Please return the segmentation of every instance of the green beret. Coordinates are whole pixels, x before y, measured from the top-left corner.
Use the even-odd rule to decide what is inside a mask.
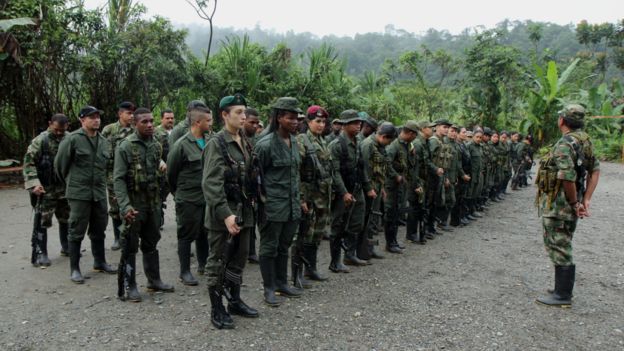
[[[419,129],[430,128],[435,127],[436,124],[432,122],[427,121],[423,120],[425,121],[421,121],[417,122],[417,126]]]
[[[304,112],[298,107],[299,103],[297,99],[292,97],[281,97],[276,100],[276,101],[271,107],[274,109],[287,111],[296,113],[298,114]]]
[[[405,129],[407,129],[414,132],[418,132],[421,128],[418,122],[414,120],[408,120],[403,127]]]
[[[444,125],[451,126],[453,123],[448,120],[443,118],[444,119],[439,119],[435,121],[434,122],[435,126],[440,125]]]
[[[351,110],[346,110],[341,113],[340,117],[343,124],[347,124],[353,122],[360,121],[364,120],[358,115],[358,112],[354,110],[350,109]]]
[[[237,93],[232,96],[228,96],[224,97],[220,100],[219,107],[222,110],[230,106],[247,106],[246,101],[243,95],[238,93]]]
[[[559,115],[567,118],[581,122],[582,122],[585,116],[586,112],[584,107],[578,104],[570,104],[565,106],[563,110],[559,111]]]

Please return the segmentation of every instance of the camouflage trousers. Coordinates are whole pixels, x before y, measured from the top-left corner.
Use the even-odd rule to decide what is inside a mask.
[[[329,209],[321,208],[314,208],[313,214],[311,218],[307,218],[301,219],[311,222],[306,226],[300,226],[300,228],[307,227],[307,233],[297,233],[297,237],[301,236],[303,243],[310,244],[319,245],[323,237],[326,232],[328,224],[330,223],[331,215]]]
[[[572,252],[572,241],[574,232],[577,224],[577,220],[569,221],[547,217],[543,217],[544,237],[544,242],[545,248],[553,264],[557,266],[568,266],[573,265]]]
[[[54,196],[50,196],[44,195],[41,201],[41,222],[43,227],[48,228],[52,227],[52,222],[53,216],[56,216],[58,222],[63,224],[68,223],[70,212],[69,204],[66,198],[62,197]]]
[[[113,220],[121,220],[120,211],[117,201],[116,197],[114,194],[114,192],[112,184],[107,185],[108,197],[108,213]]]

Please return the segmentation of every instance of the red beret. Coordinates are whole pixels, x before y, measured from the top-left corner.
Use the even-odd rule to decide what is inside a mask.
[[[329,117],[329,115],[327,111],[323,108],[322,107],[317,105],[312,105],[314,106],[310,106],[307,110],[307,117],[310,119],[314,119],[318,117]]]

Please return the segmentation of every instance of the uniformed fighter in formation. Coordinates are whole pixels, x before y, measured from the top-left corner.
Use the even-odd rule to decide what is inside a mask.
[[[223,97],[215,114],[201,101],[190,101],[184,121],[173,127],[173,113],[166,109],[161,115],[164,124],[156,129],[151,111],[126,102],[119,105],[118,121],[99,131],[101,110],[87,105],[80,112],[81,129],[66,134],[68,118],[60,114],[52,116],[48,130],[34,139],[24,159],[25,184],[40,215],[33,231],[33,266],[48,267],[47,232],[55,213],[60,227],[61,255],[70,256],[70,281],[84,283],[80,267],[80,244],[86,232],[90,236],[95,270],[118,274],[118,293],[120,300],[142,301],[135,277],[137,251],[141,249],[148,290],[172,291],[174,286],[161,281],[158,245],[165,199],[170,192],[175,199],[180,283],[193,286],[200,283],[191,270],[191,243],[196,242],[197,274],[206,274],[211,306],[211,321],[216,328],[234,328],[232,316],[257,317],[259,312],[240,299],[245,262],[260,263],[265,304],[277,307],[287,298],[300,298],[313,281],[322,282],[328,279],[319,267],[318,251],[323,238],[329,238],[330,272],[347,273],[352,270],[346,266],[365,266],[385,257],[378,248],[380,233],[384,234],[383,246],[389,254],[400,254],[409,248],[398,237],[399,227],[405,225],[405,241],[422,245],[484,216],[488,207],[504,199],[510,181],[513,190],[526,186],[532,163],[529,140],[516,132],[499,131],[475,125],[469,129],[442,118],[433,122],[409,120],[402,126],[376,120],[364,111],[346,110],[331,121],[326,108],[314,104],[304,113],[295,97],[280,97],[273,103],[265,131],[258,135],[259,113],[248,105],[242,94]],[[556,291],[538,301],[548,304],[569,304],[574,274],[569,245],[575,218],[586,215],[598,175],[598,162],[585,160],[590,184],[578,196],[568,187],[575,177],[570,165],[557,162],[553,167],[570,166],[558,172],[540,174],[540,196],[545,212],[545,243],[556,265]],[[569,161],[571,150],[564,146],[576,142],[585,147],[586,133],[568,133],[579,126],[579,106],[564,112],[559,126],[568,136],[558,146],[554,157]],[[122,249],[119,269],[110,266],[105,259],[104,241],[108,213],[112,218],[114,238],[113,250]],[[223,126],[217,134],[212,132],[213,118],[218,118]],[[256,226],[259,230],[259,248],[256,252]],[[557,244],[565,239],[567,246],[560,251]],[[575,211],[563,211],[566,201]],[[292,276],[288,280],[289,258]]]

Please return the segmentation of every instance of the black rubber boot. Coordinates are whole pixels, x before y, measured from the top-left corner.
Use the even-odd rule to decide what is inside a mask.
[[[113,225],[114,241],[111,247],[111,250],[115,251],[120,249],[120,232],[122,224],[122,220],[120,219],[113,219],[112,222]]]
[[[195,241],[196,254],[198,265],[197,271],[200,276],[204,274],[208,256],[209,254],[209,245],[206,233],[201,233]],[[189,260],[191,256],[191,249],[189,243]]]
[[[84,279],[80,271],[79,263],[80,259],[80,250],[81,242],[68,241],[68,247],[70,258],[70,277],[71,281],[78,284],[84,284]]]
[[[94,259],[93,270],[98,272],[102,272],[110,274],[117,274],[117,268],[112,266],[107,263],[105,258],[105,254],[104,239],[98,240],[91,240],[91,248]]]
[[[301,289],[294,287],[289,286],[288,281],[287,273],[288,263],[288,255],[281,255],[279,253],[275,260],[275,281],[276,287],[275,291],[279,293],[284,296],[292,298],[297,298],[301,296],[303,292]]]
[[[304,263],[302,258],[303,252],[303,248],[299,249],[294,246],[291,249],[291,275],[293,283],[293,286],[299,289],[308,289],[312,287],[311,283],[306,280],[303,275],[304,267]]]
[[[263,280],[264,294],[264,300],[266,304],[273,307],[277,307],[282,304],[286,299],[282,296],[277,296],[275,293],[275,259],[271,257],[260,256],[259,261],[260,269]]]
[[[572,293],[575,280],[575,265],[568,266],[555,266],[555,288],[553,293],[545,296],[541,296],[536,299],[536,302],[550,306],[563,307],[567,307],[571,306],[572,300]]]
[[[136,279],[136,254],[129,254],[126,260],[126,263],[129,267],[130,271],[130,275],[127,288],[126,295],[126,300],[133,302],[141,302],[142,298],[137,288]]]
[[[357,235],[352,235],[346,239],[347,247],[345,251],[344,265],[360,266],[364,266],[368,264],[368,262],[357,257]]]
[[[240,297],[240,285],[230,285],[229,289],[231,296],[231,301],[228,302],[228,312],[232,315],[237,315],[248,318],[257,318],[259,315],[257,310],[248,306]]]
[[[234,323],[231,317],[223,305],[221,295],[214,286],[210,286],[208,290],[211,303],[211,321],[214,326],[218,329],[234,329]]]
[[[309,265],[305,265],[305,276],[311,280],[318,281],[325,281],[329,278],[325,276],[318,272],[317,267],[317,262],[318,246],[314,244],[303,244],[303,254]]]
[[[396,242],[397,231],[397,227],[391,223],[386,223],[384,232],[385,236],[386,244],[386,251],[397,254],[402,254],[403,252],[402,250]]]
[[[180,264],[180,272],[179,279],[184,285],[193,286],[198,285],[198,281],[192,274],[190,268],[190,262],[191,242],[187,240],[178,240],[178,253]]]
[[[40,251],[37,253],[35,262],[33,265],[37,267],[47,267],[51,265],[51,262],[48,256],[47,247],[47,228],[42,228],[40,235],[38,239],[38,244]]]
[[[254,227],[251,232],[249,243],[248,263],[257,264],[259,263],[259,259],[256,252],[256,232],[255,227]]]
[[[349,268],[344,265],[342,259],[342,249],[341,240],[337,238],[333,238],[330,242],[330,249],[331,261],[329,266],[329,270],[335,273],[348,273],[350,272]]]
[[[160,277],[159,264],[159,254],[158,250],[154,250],[153,252],[149,253],[143,253],[143,262],[144,270],[146,277],[148,281],[147,289],[153,291],[174,292],[175,289],[173,285],[167,284],[163,282]]]
[[[63,256],[69,256],[68,241],[68,230],[69,226],[68,223],[59,223],[59,236],[61,247],[60,255]]]

